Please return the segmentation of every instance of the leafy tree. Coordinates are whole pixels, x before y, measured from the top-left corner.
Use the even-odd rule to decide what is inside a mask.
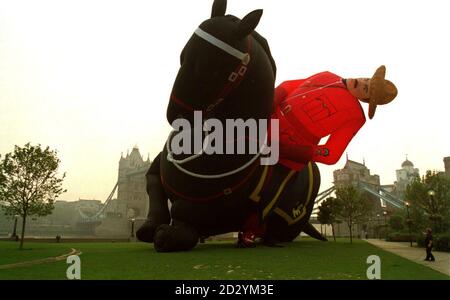
[[[34,216],[45,216],[51,213],[54,207],[54,201],[60,194],[66,191],[62,188],[62,184],[65,174],[60,178],[57,177],[57,171],[60,161],[57,157],[56,152],[49,149],[49,147],[42,149],[40,145],[34,147],[28,143],[23,147],[15,146],[14,152],[6,154],[4,158],[0,163],[0,204],[3,208],[5,214],[10,216],[19,215],[22,219],[22,228],[20,245],[20,249],[23,249],[25,230],[27,217]]]
[[[401,215],[395,214],[396,215],[392,215],[389,219],[389,226],[392,230],[396,231],[400,231],[404,228],[403,223],[403,219]]]
[[[433,227],[435,233],[448,230],[450,217],[450,179],[444,175],[428,170],[425,175],[420,179],[418,178],[414,180],[406,187],[405,198],[410,204],[411,216],[412,221],[415,226],[415,232],[423,230],[423,227],[428,226]]]
[[[321,224],[327,224],[331,225],[333,237],[334,241],[336,242],[335,232],[334,228],[334,224],[337,222],[336,215],[338,207],[336,204],[336,198],[332,197],[328,197],[323,201],[319,207],[319,211],[317,216],[318,220]]]
[[[350,237],[350,241],[352,244],[353,232],[352,234],[353,225],[360,222],[364,222],[368,217],[371,212],[372,204],[368,198],[362,196],[362,194],[354,187],[350,185],[336,190],[336,196],[337,216],[339,218],[346,222],[349,229]]]

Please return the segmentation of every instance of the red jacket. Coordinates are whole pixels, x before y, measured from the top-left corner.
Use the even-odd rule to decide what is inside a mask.
[[[365,116],[358,99],[351,94],[346,88],[341,77],[329,72],[323,72],[302,80],[285,81],[275,89],[274,110],[272,119],[277,118],[280,123],[280,163],[292,169],[300,170],[309,160],[331,165],[338,161],[353,137],[365,123]],[[330,136],[324,145],[318,145],[321,139]]]

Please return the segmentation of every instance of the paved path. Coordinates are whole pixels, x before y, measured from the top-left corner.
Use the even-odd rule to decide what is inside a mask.
[[[437,261],[432,262],[424,261],[426,254],[424,248],[418,248],[413,243],[413,247],[410,247],[410,243],[396,242],[388,242],[384,240],[372,239],[365,240],[366,241],[382,249],[393,253],[417,263],[428,267],[445,274],[449,276],[450,280],[450,253],[444,252],[440,252],[434,251],[432,252],[436,260]]]
[[[20,267],[33,265],[47,263],[59,261],[64,260],[69,256],[72,255],[81,255],[82,253],[81,251],[71,248],[71,252],[68,253],[60,256],[34,260],[10,264],[2,265],[0,265],[0,270],[9,269]]]

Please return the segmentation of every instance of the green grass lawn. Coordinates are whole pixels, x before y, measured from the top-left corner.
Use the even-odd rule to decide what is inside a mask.
[[[36,243],[29,243],[25,242],[23,250],[18,250],[19,242],[14,242],[0,241],[0,265],[8,264],[39,259],[58,256],[67,253],[71,252],[71,246],[68,246],[68,244],[58,244]],[[0,269],[0,274],[2,272]]]
[[[26,243],[23,251],[17,250],[17,244],[12,242],[0,242],[0,265],[64,254],[74,248],[83,252],[81,256],[81,279],[253,279],[366,279],[367,265],[366,260],[369,255],[378,255],[381,259],[381,279],[448,279],[448,276],[380,249],[363,241],[357,240],[351,246],[346,239],[335,242],[321,242],[306,238],[300,241],[288,244],[283,248],[260,247],[249,249],[237,249],[232,242],[209,242],[199,245],[191,252],[167,253],[156,253],[151,244],[137,243]],[[0,271],[0,279],[64,279],[68,265],[64,261],[10,269]]]

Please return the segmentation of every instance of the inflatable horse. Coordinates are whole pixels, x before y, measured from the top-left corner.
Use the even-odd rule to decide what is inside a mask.
[[[150,206],[148,219],[137,232],[138,240],[154,243],[155,249],[160,252],[188,250],[194,247],[200,238],[241,230],[250,209],[256,209],[266,225],[265,239],[278,242],[290,242],[303,231],[318,239],[324,239],[308,222],[320,184],[320,175],[315,163],[308,163],[305,168],[298,172],[279,165],[261,165],[259,158],[261,152],[254,154],[199,154],[193,149],[194,155],[175,154],[171,146],[176,132],[172,132],[162,150],[153,162],[146,176]],[[254,30],[260,21],[262,10],[255,10],[241,19],[231,15],[225,15],[226,0],[217,0],[213,4],[211,18],[201,23],[183,49],[180,56],[180,68],[174,83],[167,110],[167,120],[171,125],[178,120],[188,120],[191,124],[195,123],[195,114],[199,112],[206,118],[212,118],[224,122],[228,119],[256,120],[269,119],[272,112],[276,66],[266,40]],[[195,139],[194,129],[189,134]],[[169,212],[168,198],[172,204]],[[223,143],[231,143],[224,138]]]

